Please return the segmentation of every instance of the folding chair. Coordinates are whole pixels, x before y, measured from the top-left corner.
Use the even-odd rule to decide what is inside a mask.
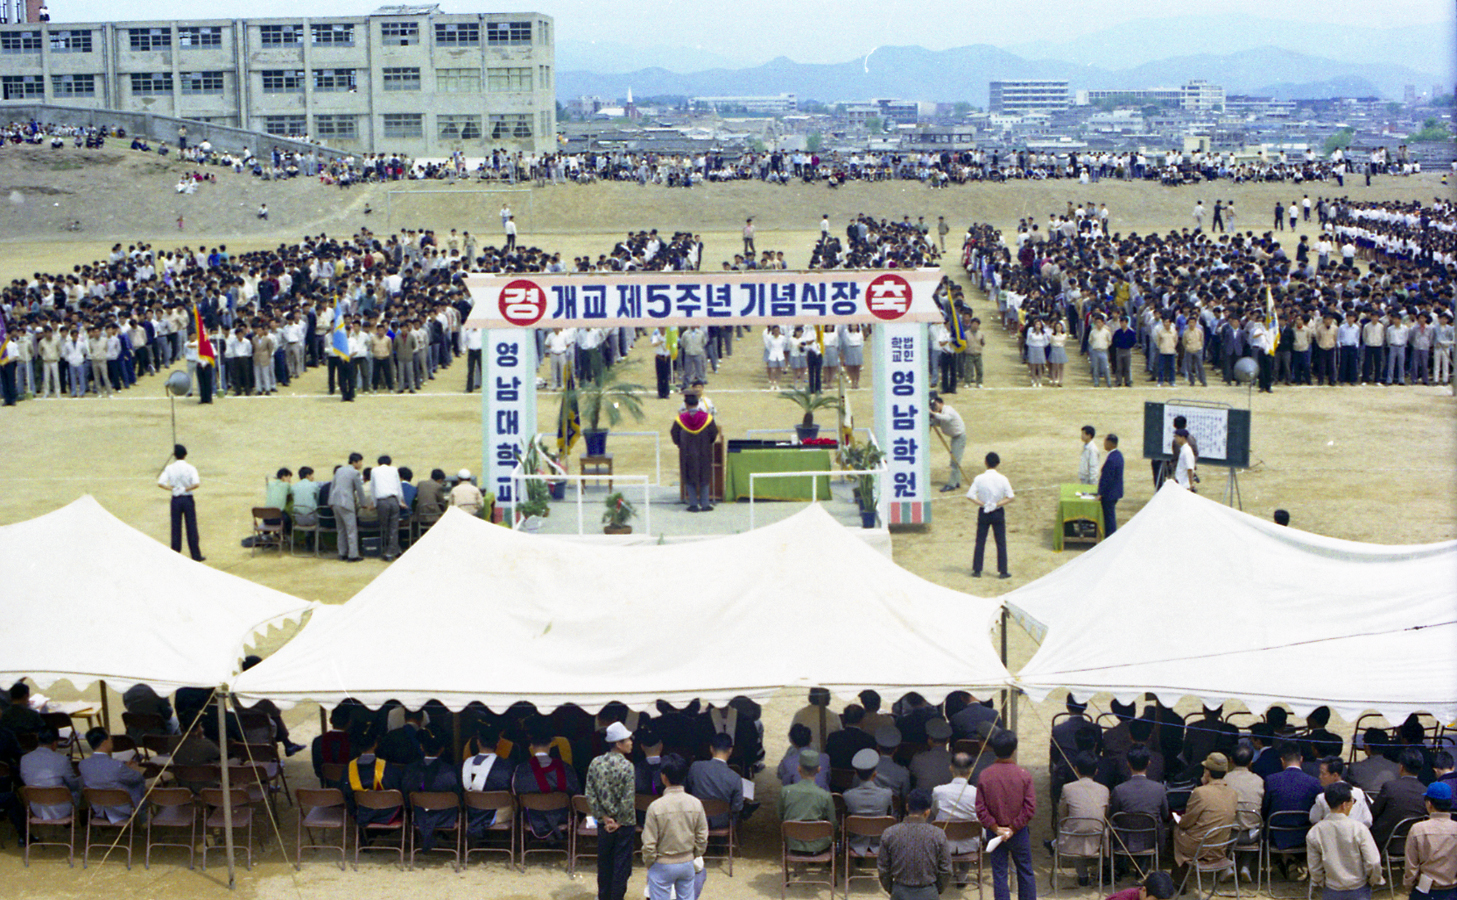
[[[1215,828],[1206,833],[1200,840],[1196,852],[1182,883],[1176,886],[1176,896],[1182,894],[1190,874],[1195,875],[1197,893],[1203,896],[1202,879],[1204,874],[1211,874],[1211,890],[1208,897],[1213,898],[1217,892],[1219,875],[1228,871],[1233,877],[1236,899],[1239,895],[1239,873],[1234,861],[1233,850],[1237,840],[1231,828]],[[1217,850],[1219,855],[1206,862],[1204,857]],[[1224,836],[1216,841],[1216,836]]]
[[[1272,898],[1276,897],[1273,888],[1274,861],[1277,856],[1286,861],[1294,859],[1304,864],[1306,860],[1306,846],[1305,837],[1310,827],[1309,812],[1286,810],[1271,813],[1266,824],[1263,841],[1265,888]],[[1299,838],[1293,845],[1287,848],[1275,847],[1275,839],[1282,834]],[[1307,900],[1311,897],[1313,889],[1307,877]],[[1236,834],[1236,847],[1238,847],[1238,838]]]
[[[321,766],[322,776],[322,785],[325,786],[333,785],[342,783],[347,767],[345,764],[333,763],[325,763]]]
[[[1101,893],[1103,881],[1103,862],[1107,845],[1107,822],[1101,818],[1081,817],[1070,817],[1058,823],[1057,832],[1053,842],[1053,863],[1049,873],[1049,886],[1054,893],[1058,890],[1058,874],[1065,861],[1096,860],[1098,887]],[[1063,849],[1063,839],[1080,840],[1097,839],[1096,852],[1090,853],[1071,852]]]
[[[1158,823],[1151,814],[1125,811],[1112,814],[1109,822],[1112,837],[1111,856],[1115,862],[1120,858],[1126,858],[1145,874],[1159,868],[1160,842]],[[1134,860],[1151,857],[1151,864],[1145,869]]]
[[[318,520],[315,529],[315,555],[317,559],[321,554],[322,540],[323,536],[331,534],[335,536],[335,545],[337,549],[338,533],[337,523],[331,507],[322,504],[318,509]]]
[[[126,735],[135,741],[141,742],[145,748],[145,737],[155,735],[166,735],[167,724],[162,716],[154,714],[123,712],[122,719]]]
[[[168,768],[176,784],[186,787],[197,793],[206,788],[219,786],[221,770],[219,766],[214,765],[192,766],[173,765]]]
[[[142,746],[146,750],[148,761],[160,765],[170,762],[171,757],[182,740],[182,735],[152,734],[145,734],[142,738]]]
[[[979,900],[983,896],[984,888],[982,880],[983,876],[984,859],[983,828],[979,821],[963,820],[946,820],[933,823],[944,829],[948,842],[953,844],[964,841],[977,840],[977,845],[974,851],[967,853],[958,853],[953,849],[951,853],[951,860],[954,871],[958,863],[967,863],[969,873],[969,864],[975,861],[977,876],[977,888]],[[965,881],[957,877],[956,882],[960,885]]]
[[[229,741],[229,755],[257,768],[271,795],[276,797],[280,793],[292,806],[292,800],[284,766],[276,743],[244,743]]]
[[[468,821],[467,832],[464,839],[465,849],[462,865],[468,865],[470,853],[505,853],[508,858],[508,864],[514,866],[516,862],[517,836],[516,825],[517,812],[514,795],[507,791],[474,791],[468,790],[463,793],[463,798],[468,820],[470,811],[494,810],[496,814],[492,824],[484,827],[484,833],[479,839],[483,844],[489,835],[505,833],[507,840],[506,848],[483,846],[472,847]]]
[[[320,518],[316,516],[312,524],[301,524],[295,517],[288,538],[289,549],[290,555],[296,555],[298,539],[300,535],[313,535],[314,551],[315,557],[319,557],[320,529]]]
[[[0,760],[0,806],[8,808],[11,803],[20,803],[10,765]],[[5,842],[0,839],[0,849],[5,849]],[[17,839],[21,837],[20,831],[16,833]]]
[[[374,849],[398,851],[400,866],[404,868],[407,836],[403,794],[397,790],[367,790],[355,792],[354,800],[356,808],[380,811],[396,811],[395,815],[386,821],[358,825],[355,847],[354,869],[357,870],[360,851]],[[384,835],[393,834],[398,837],[399,845],[369,846],[371,835]]]
[[[1396,894],[1394,871],[1400,868],[1405,862],[1405,853],[1406,839],[1411,828],[1415,823],[1426,820],[1428,816],[1404,818],[1398,822],[1381,849],[1386,871],[1387,882],[1394,898]]]
[[[126,790],[85,788],[82,793],[89,810],[87,818],[83,849],[83,868],[89,867],[89,851],[95,845],[109,849],[115,844],[104,840],[94,845],[92,839],[93,830],[116,832],[117,842],[126,837],[127,869],[130,870],[134,843],[134,824],[137,810],[133,808],[131,795]],[[104,810],[105,807],[119,808],[124,806],[128,811],[126,817],[119,822],[112,823]]]
[[[737,816],[732,812],[729,802],[719,799],[702,799],[702,803],[706,815],[710,820],[720,815],[727,819],[728,824],[721,828],[713,828],[710,824],[708,846],[711,850],[717,843],[724,847],[723,855],[713,855],[706,851],[703,857],[705,861],[712,859],[721,859],[727,862],[726,873],[732,878],[733,872],[734,855],[738,845],[737,836]]]
[[[572,800],[566,792],[553,792],[549,793],[529,793],[516,795],[520,813],[520,841],[519,856],[520,864],[524,870],[527,855],[533,854],[563,853],[570,865],[570,838],[573,824]],[[551,846],[557,842],[548,839],[538,838],[533,834],[527,821],[529,811],[550,812],[565,810],[568,815],[565,831],[568,839],[565,847]],[[533,848],[530,843],[534,840],[549,846]]]
[[[45,725],[55,729],[60,736],[58,748],[74,759],[79,759],[84,753],[83,743],[80,735],[73,726],[70,715],[62,712],[40,714]]]
[[[568,873],[573,876],[576,871],[576,862],[579,857],[597,858],[597,846],[598,828],[595,821],[589,826],[586,820],[592,816],[589,800],[583,795],[576,795],[571,798],[574,814],[574,826],[572,830],[572,839],[569,854]],[[594,853],[582,853],[581,845],[584,838],[592,839]],[[704,801],[705,809],[709,801]]]
[[[854,879],[866,879],[878,881],[878,871],[868,875],[856,875],[855,860],[876,860],[878,853],[876,849],[859,849],[853,846],[851,839],[855,837],[879,838],[885,830],[895,824],[897,820],[892,816],[873,817],[850,815],[843,820],[841,834],[844,847],[843,865],[844,869],[845,897],[849,897]]]
[[[409,797],[414,827],[409,829],[409,867],[414,869],[416,834],[421,829],[420,816],[421,812],[453,812],[453,818],[449,820],[450,824],[437,825],[434,830],[438,833],[443,832],[449,833],[454,842],[450,847],[438,845],[433,849],[437,852],[449,852],[454,856],[453,868],[457,873],[461,869],[461,842],[463,831],[461,824],[461,798],[453,792],[425,792],[419,791],[411,793]]]
[[[241,788],[231,788],[226,794],[219,788],[205,788],[200,793],[201,800],[208,812],[203,827],[222,830],[226,827],[224,811],[227,806],[231,808],[232,831],[236,832],[246,830],[246,837],[242,845],[247,854],[246,868],[252,870],[253,809],[250,805],[249,792]],[[203,845],[202,870],[206,871],[209,852],[224,851],[224,847]]]
[[[787,888],[792,885],[824,884],[830,888],[830,895],[833,900],[838,881],[837,864],[834,842],[834,823],[823,821],[791,821],[781,822],[781,857],[782,867],[781,900],[787,899]],[[791,880],[790,865],[829,865],[828,880],[806,879]],[[817,852],[806,852],[792,851],[789,847],[790,840],[805,841],[829,840],[829,845],[825,850]]]
[[[35,787],[25,786],[20,789],[21,802],[25,803],[25,844],[23,856],[24,864],[28,868],[31,849],[40,846],[64,846],[68,851],[68,865],[74,867],[75,812],[74,797],[67,787]],[[40,827],[64,827],[69,830],[67,842],[38,840],[33,830]],[[31,805],[66,807],[69,811],[65,815],[55,818],[38,817]]]
[[[297,805],[298,821],[295,868],[301,870],[302,854],[303,849],[316,849],[337,850],[341,853],[340,868],[345,871],[347,859],[347,811],[343,791],[333,788],[312,789],[300,787],[297,791]],[[340,842],[336,844],[305,843],[305,837],[316,842],[314,831],[335,831],[339,832]]]
[[[250,548],[250,558],[260,547],[269,546],[277,549],[282,556],[285,545],[283,510],[273,507],[252,507],[253,526],[252,530],[253,542]]]
[[[1255,889],[1258,891],[1265,858],[1264,833],[1264,822],[1260,809],[1256,804],[1242,802],[1237,805],[1236,816],[1236,842],[1232,851],[1237,863],[1240,854],[1254,854],[1256,865]]]
[[[186,788],[174,787],[154,787],[148,795],[150,813],[147,818],[144,863],[144,868],[150,868],[150,854],[153,847],[177,847],[186,849],[189,854],[188,869],[194,868],[196,840],[197,807],[193,793]],[[153,839],[154,828],[187,829],[188,835],[187,843],[158,841]]]

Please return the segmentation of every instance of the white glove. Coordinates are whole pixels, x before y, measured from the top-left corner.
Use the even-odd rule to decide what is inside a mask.
[[[694,858],[693,865],[695,873],[700,873],[704,871],[705,863],[703,857],[699,856]]]

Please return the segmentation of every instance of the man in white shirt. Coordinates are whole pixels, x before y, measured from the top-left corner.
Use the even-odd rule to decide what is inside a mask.
[[[1098,452],[1093,440],[1095,436],[1094,426],[1086,425],[1081,428],[1081,439],[1083,443],[1078,470],[1078,480],[1080,484],[1089,485],[1096,485],[1098,481],[1099,469],[1099,461]]]
[[[200,486],[200,477],[195,467],[186,461],[187,451],[184,445],[176,444],[174,448],[174,461],[168,464],[160,473],[157,484],[160,489],[169,490],[171,494],[171,545],[173,550],[180,553],[182,546],[182,527],[185,520],[188,545],[192,558],[200,562],[205,560],[200,550],[200,543],[193,492]]]
[[[990,452],[985,457],[986,471],[973,480],[967,498],[978,505],[977,527],[972,576],[981,577],[987,533],[991,529],[997,546],[998,576],[1003,579],[1010,578],[1007,560],[1004,507],[1016,498],[1008,479],[996,470],[1001,461],[997,453]]]
[[[381,455],[369,476],[380,528],[382,557],[388,563],[399,556],[399,521],[404,503],[403,491],[398,469],[392,465],[392,458],[388,455]]]
[[[1195,452],[1189,441],[1189,433],[1186,428],[1175,429],[1173,443],[1176,451],[1175,478],[1176,483],[1185,490],[1194,491],[1194,486],[1197,482],[1196,459]]]
[[[1369,804],[1369,799],[1362,789],[1346,781],[1344,775],[1345,763],[1338,755],[1319,759],[1319,778],[1322,788],[1322,793],[1318,795],[1308,815],[1312,824],[1317,823],[1332,813],[1323,789],[1337,783],[1345,782],[1350,789],[1353,804],[1347,815],[1353,820],[1362,824],[1369,829],[1373,823],[1373,818]]]
[[[948,784],[936,786],[932,790],[931,822],[964,821],[973,822],[978,820],[976,809],[976,789],[970,782],[974,761],[970,754],[958,752],[952,756],[950,768],[952,779]],[[955,856],[976,853],[978,838],[950,842],[951,851]],[[958,885],[966,884],[969,863],[962,863],[957,866],[956,877]]]
[[[508,252],[513,251],[516,247],[517,227],[513,216],[508,216],[504,225],[505,239],[505,245],[502,252]]]
[[[946,493],[960,488],[962,471],[961,462],[965,450],[967,438],[963,419],[955,409],[946,404],[940,396],[932,395],[931,400],[930,418],[932,424],[949,442],[951,465],[947,483],[941,490]]]

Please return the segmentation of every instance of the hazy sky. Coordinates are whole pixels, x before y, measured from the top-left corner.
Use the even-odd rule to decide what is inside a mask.
[[[976,43],[1006,45],[1038,40],[1066,40],[1132,19],[1185,15],[1237,14],[1294,20],[1314,15],[1326,23],[1362,28],[1433,24],[1449,28],[1457,17],[1452,0],[1411,0],[1374,6],[1367,0],[1327,0],[1317,3],[1276,0],[1207,0],[1192,7],[1159,0],[1039,0],[1015,3],[984,0],[733,0],[729,3],[671,0],[500,0],[477,4],[448,0],[441,6],[449,12],[539,11],[556,17],[558,40],[597,40],[645,47],[663,45],[698,47],[725,57],[760,61],[783,55],[800,62],[840,62],[880,45],[917,44],[933,50]],[[54,21],[101,21],[112,19],[228,18],[247,12],[248,17],[291,16],[306,8],[310,15],[360,15],[384,4],[367,0],[315,0],[305,5],[287,0],[254,0],[245,4],[215,0],[56,0],[51,6]]]

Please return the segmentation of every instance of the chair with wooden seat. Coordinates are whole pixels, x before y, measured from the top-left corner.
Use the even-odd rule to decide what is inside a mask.
[[[339,763],[325,763],[321,765],[322,779],[322,784],[325,786],[341,784],[345,776],[347,765]]]
[[[233,787],[226,793],[220,788],[204,788],[199,796],[207,812],[204,822],[204,828],[222,830],[228,825],[224,814],[230,810],[232,830],[245,832],[245,838],[241,845],[247,854],[246,868],[251,870],[252,861],[253,827],[254,810],[250,803],[249,793],[246,789]],[[206,871],[209,852],[224,851],[224,846],[210,846],[204,844],[202,854],[202,870]]]
[[[193,793],[185,787],[153,787],[147,796],[150,807],[146,825],[144,868],[150,868],[150,853],[154,847],[173,847],[186,849],[189,855],[188,868],[194,868],[196,842],[197,807]],[[154,840],[155,829],[173,829],[179,834],[176,841]],[[180,832],[185,828],[188,838],[182,843]]]
[[[149,760],[161,764],[168,762],[182,740],[182,735],[156,734],[145,734],[142,738],[142,745],[145,750]]]
[[[283,517],[283,510],[275,507],[253,507],[251,511],[253,523],[252,530],[253,541],[250,550],[250,558],[260,547],[273,547],[282,555],[285,548],[285,533]]]
[[[569,875],[575,875],[577,859],[581,857],[597,858],[597,848],[598,828],[595,820],[589,825],[587,820],[592,817],[590,803],[584,795],[574,795],[572,801],[574,816],[574,826],[572,830],[568,869]],[[593,853],[583,853],[582,848],[583,839],[590,839],[593,843]]]
[[[125,790],[111,789],[83,788],[83,796],[88,808],[83,847],[83,868],[89,867],[89,853],[93,846],[104,847],[109,854],[111,848],[118,845],[125,837],[127,858],[126,869],[130,870],[134,844],[134,825],[137,811],[133,808],[131,795]],[[125,808],[128,814],[120,821],[112,823],[104,808]],[[115,841],[103,839],[93,844],[93,832],[105,833],[110,832],[115,834]]]
[[[276,743],[274,723],[269,713],[263,710],[254,708],[241,710],[238,715],[238,723],[245,743],[252,745],[272,743]]]
[[[515,866],[517,843],[517,813],[515,797],[510,791],[479,791],[467,790],[462,793],[467,819],[467,830],[463,840],[464,846],[463,865],[468,865],[469,857],[472,853],[505,853],[509,865]],[[506,847],[472,845],[472,838],[469,833],[469,818],[471,811],[495,810],[496,814],[491,825],[485,827],[484,834],[478,839],[483,845],[489,836],[503,834],[506,838]]]
[[[461,864],[462,814],[460,797],[454,792],[436,792],[416,791],[410,793],[409,800],[414,827],[409,828],[409,868],[414,868],[416,853],[416,836],[421,827],[420,823],[421,813],[450,813],[454,816],[434,828],[436,834],[447,833],[453,842],[448,846],[438,841],[432,852],[452,853],[454,870],[459,873]]]
[[[70,789],[63,786],[53,787],[40,787],[26,786],[20,788],[21,802],[25,804],[25,843],[23,855],[24,865],[28,868],[31,849],[42,846],[61,846],[68,850],[67,864],[74,866],[75,818],[74,799]],[[41,828],[66,829],[67,838],[65,842],[40,840],[36,830]],[[32,808],[32,804],[43,806],[66,807],[69,811],[63,816],[52,818],[39,817]]]
[[[266,775],[261,767],[247,764],[233,765],[228,766],[230,788],[245,790],[248,796],[250,805],[261,809],[266,805],[272,812],[276,813],[271,793],[265,781]],[[266,842],[266,833],[259,839]]]
[[[229,755],[259,769],[264,783],[274,798],[281,794],[292,806],[292,800],[283,762],[276,743],[245,743],[229,741]]]
[[[340,870],[346,869],[348,820],[345,798],[341,790],[334,788],[311,789],[302,787],[296,791],[298,820],[295,869],[300,871],[303,849],[337,850],[341,853]],[[338,831],[339,843],[318,843],[314,832]],[[311,842],[305,843],[306,838]]]
[[[571,797],[565,792],[519,794],[516,799],[520,810],[520,834],[519,855],[520,865],[524,868],[527,856],[531,854],[547,854],[562,853],[570,864],[570,837],[574,822]],[[565,828],[568,839],[559,846],[557,842],[535,837],[526,820],[529,811],[550,812],[567,810],[568,818]],[[533,840],[544,846],[532,847]]]
[[[781,900],[787,899],[787,887],[794,885],[824,884],[829,887],[832,900],[838,883],[837,862],[834,841],[835,830],[834,823],[823,821],[791,821],[781,822],[781,857],[782,867]],[[792,866],[807,866],[817,865],[828,866],[828,880],[805,878],[791,879],[790,868]],[[803,841],[829,840],[829,845],[825,850],[817,852],[802,852],[790,850],[789,844],[790,840]]]
[[[197,793],[206,788],[220,786],[221,768],[216,765],[187,766],[183,765],[172,765],[167,768],[177,785],[186,787]]]
[[[977,889],[979,898],[983,897],[984,887],[982,879],[985,856],[983,839],[984,831],[980,821],[966,820],[945,820],[932,823],[943,829],[949,842],[954,846],[958,842],[975,840],[977,844],[973,851],[965,853],[958,853],[953,849],[950,854],[954,873],[958,864],[965,863],[969,865],[974,862],[976,866]],[[960,884],[963,880],[957,877],[956,883]]]
[[[167,722],[160,714],[123,712],[122,719],[126,735],[133,740],[141,742],[144,748],[146,736],[167,735]]]
[[[847,815],[842,824],[842,840],[844,848],[843,862],[844,876],[844,894],[848,898],[852,888],[853,881],[857,879],[878,881],[878,871],[874,871],[870,874],[856,874],[856,860],[876,860],[879,852],[873,848],[862,849],[853,846],[852,838],[858,837],[879,839],[886,829],[896,824],[896,819],[892,816],[869,816]]]
[[[701,799],[704,811],[710,821],[716,817],[724,817],[727,821],[727,825],[721,828],[714,828],[710,826],[708,834],[708,848],[703,855],[704,860],[718,859],[726,861],[726,874],[732,878],[735,852],[738,848],[737,831],[737,816],[732,812],[729,802],[721,799]],[[716,847],[722,847],[722,854],[716,854],[709,852]]]
[[[355,792],[353,796],[356,808],[378,811],[396,811],[396,815],[385,821],[358,825],[355,845],[354,868],[357,872],[360,852],[370,850],[386,850],[398,852],[400,866],[404,868],[407,837],[406,819],[403,794],[397,790],[365,790]],[[398,844],[375,845],[371,842],[377,837],[391,836],[398,838]]]

